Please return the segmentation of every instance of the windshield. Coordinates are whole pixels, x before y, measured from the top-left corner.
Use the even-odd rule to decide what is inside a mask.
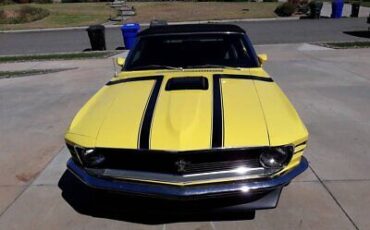
[[[140,38],[137,44],[130,54],[126,62],[125,70],[161,69],[186,68],[199,68],[203,67],[207,68],[218,67],[258,67],[258,62],[254,50],[245,36],[241,34],[193,34],[191,35],[165,35],[144,37]]]

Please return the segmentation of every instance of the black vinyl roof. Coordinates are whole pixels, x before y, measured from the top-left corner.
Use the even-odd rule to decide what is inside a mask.
[[[230,24],[186,24],[184,25],[173,25],[157,26],[149,27],[149,28],[142,31],[137,35],[142,36],[151,35],[164,34],[188,33],[217,33],[228,32],[245,33],[245,31],[238,26]]]

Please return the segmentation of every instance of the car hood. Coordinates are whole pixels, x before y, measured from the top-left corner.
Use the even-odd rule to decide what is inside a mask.
[[[89,140],[81,145],[91,145],[91,147],[160,150],[177,151],[200,150],[216,148],[229,148],[253,146],[266,146],[271,145],[270,129],[273,135],[281,135],[280,128],[285,129],[284,124],[290,127],[302,127],[298,116],[284,95],[274,82],[270,81],[262,72],[254,73],[252,78],[249,69],[242,72],[238,71],[201,72],[191,71],[170,71],[143,73],[141,75],[127,74],[114,79],[93,96],[79,112],[74,119],[67,133],[66,139],[72,139]],[[208,89],[196,89],[166,90],[167,81],[172,78],[187,77],[200,77],[208,79]],[[286,135],[272,144],[284,143],[290,138]],[[275,104],[268,101],[274,98]],[[266,111],[275,115],[266,115]],[[284,120],[283,124],[277,124]]]

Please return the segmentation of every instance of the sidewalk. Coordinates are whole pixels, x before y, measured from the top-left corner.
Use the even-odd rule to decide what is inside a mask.
[[[34,60],[36,61],[14,62],[7,62],[1,63],[0,61],[0,71],[24,71],[41,69],[45,70],[54,69],[67,69],[83,67],[87,65],[88,66],[89,65],[96,60],[112,59],[112,64],[113,62],[113,58],[120,57],[126,57],[128,53],[128,51],[122,51],[122,52],[113,56],[106,58],[79,59],[68,60],[60,60],[40,61]],[[112,67],[113,69],[113,64]]]

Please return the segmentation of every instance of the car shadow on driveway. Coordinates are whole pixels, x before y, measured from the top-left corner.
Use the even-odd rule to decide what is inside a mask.
[[[181,222],[210,221],[223,221],[246,220],[253,220],[255,216],[255,211],[235,210],[228,210],[214,209],[204,208],[214,206],[215,204],[219,206],[219,201],[214,201],[206,206],[199,202],[195,203],[190,201],[185,204],[177,202],[168,202],[145,198],[131,197],[121,194],[104,192],[89,188],[80,181],[72,174],[66,170],[60,179],[58,185],[62,192],[62,196],[67,203],[75,210],[81,214],[97,217],[144,224],[161,224]]]

